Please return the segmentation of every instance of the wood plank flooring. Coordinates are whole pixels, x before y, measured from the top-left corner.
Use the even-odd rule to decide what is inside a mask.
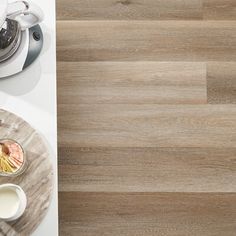
[[[236,236],[236,68],[236,1],[232,0],[76,0],[57,0],[58,103],[59,163],[59,195],[60,235],[78,236]]]
[[[170,63],[162,62],[86,62],[58,62],[58,87],[60,96],[58,98],[59,104],[77,104],[78,102],[84,104],[162,104],[207,104],[206,73],[206,63],[193,63],[173,62]],[[67,77],[66,81],[62,78]]]
[[[201,19],[210,20],[236,20],[236,4],[235,0],[190,0],[186,1],[180,0],[94,0],[88,0],[84,1],[80,0],[58,0],[58,19],[61,20],[203,20]]]
[[[236,174],[236,149],[230,148],[139,148],[124,148],[98,147],[94,148],[60,147],[61,157],[59,161],[60,167],[60,190],[64,192],[80,191],[87,192],[105,192],[109,189],[109,192],[236,192],[235,182]]]
[[[212,235],[221,236],[223,235],[234,236],[236,229],[236,219],[235,194],[229,193],[171,193],[99,193],[74,192],[63,192],[61,195],[61,206],[62,220],[66,221],[61,229],[62,235],[99,235],[122,235],[126,236],[141,235],[149,235],[153,236],[160,235],[172,235],[176,236],[183,235],[192,235],[196,236],[203,235]]]
[[[142,21],[69,21],[61,21],[58,33],[58,57],[59,61],[154,61],[236,61],[236,26],[235,21]],[[73,31],[72,29],[78,29]]]

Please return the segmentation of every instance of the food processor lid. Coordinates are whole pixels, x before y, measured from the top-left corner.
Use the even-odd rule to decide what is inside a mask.
[[[4,23],[6,19],[7,10],[8,4],[8,0],[0,0],[0,31],[2,27],[2,26]]]
[[[14,20],[6,19],[6,20],[0,31],[0,63],[6,60],[12,56],[15,53],[18,48],[20,44],[21,38],[21,29],[18,22]]]

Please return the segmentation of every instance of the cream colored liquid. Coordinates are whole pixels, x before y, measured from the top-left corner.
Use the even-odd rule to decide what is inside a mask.
[[[0,218],[7,218],[11,217],[15,215],[18,209],[19,205],[19,198],[17,194],[14,190],[8,189],[0,189]]]

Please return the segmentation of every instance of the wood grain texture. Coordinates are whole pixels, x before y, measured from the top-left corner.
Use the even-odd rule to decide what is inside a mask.
[[[111,236],[235,236],[236,228],[236,191],[235,187],[236,159],[236,82],[236,0],[95,0],[58,0],[57,14],[58,98],[59,155],[59,173],[60,235]]]
[[[204,19],[213,20],[236,20],[236,1],[234,0],[203,0],[203,13]]]
[[[59,162],[60,182],[60,191],[78,191],[89,192],[93,191],[100,192],[236,192],[235,182],[236,174],[236,149],[198,148],[77,148],[65,147],[59,149],[61,158]]]
[[[61,219],[61,223],[64,226],[61,230],[62,235],[67,235],[70,231],[70,235],[74,236],[78,235],[89,236],[97,235],[102,236],[107,235],[134,236],[132,235],[143,236],[169,235],[174,236],[197,236],[201,235],[208,236],[220,236],[224,235],[231,236],[235,236],[236,226],[236,208],[235,204],[236,198],[236,193],[96,193],[67,192],[59,194],[61,207],[60,209]]]
[[[181,1],[183,0],[95,0],[68,0],[66,1],[62,0],[58,0],[58,5],[57,9],[58,15],[57,19],[60,20],[126,20],[181,20],[195,20],[202,19],[203,15],[202,6],[202,0]]]
[[[140,62],[91,62],[82,62],[78,63],[68,62],[58,62],[58,75],[59,79],[58,86],[58,91],[60,95],[58,99],[59,104],[85,104],[157,104],[202,104],[207,103],[206,82],[206,63],[185,63],[181,62],[177,63]]]
[[[235,0],[190,0],[186,1],[178,0],[95,0],[97,1],[89,0],[86,1],[82,0],[58,0],[57,9],[57,19],[60,20],[204,20],[236,20],[236,4]]]
[[[58,61],[133,61],[131,60],[140,61],[209,61],[231,61],[236,60],[236,26],[235,22],[229,21],[205,21],[204,23],[199,21],[58,21]]]
[[[4,222],[0,221],[0,236],[22,236],[31,235],[41,222],[46,214],[50,204],[51,197],[53,186],[53,171],[48,148],[41,137],[30,125],[20,118],[13,114],[3,110],[0,110],[0,124],[1,138],[7,138],[14,139],[22,145],[26,153],[27,163],[27,169],[23,174],[15,178],[3,177],[0,178],[0,184],[13,183],[21,186],[25,192],[27,197],[27,205],[26,210],[22,217],[16,221],[10,222]]]
[[[61,132],[59,139],[59,146],[82,147],[176,147],[236,147],[236,129],[233,128],[236,122],[236,107],[233,105],[201,105],[197,106],[191,105],[130,105],[83,105],[79,104],[75,105],[59,105],[59,117],[58,121]]]
[[[226,63],[218,62],[210,62],[212,63],[208,63],[207,75],[208,95],[208,102],[212,104],[235,104],[236,102],[236,62],[230,62]]]

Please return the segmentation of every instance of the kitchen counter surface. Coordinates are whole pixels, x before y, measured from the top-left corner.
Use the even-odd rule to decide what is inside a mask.
[[[22,73],[7,79],[0,79],[0,107],[14,113],[29,122],[38,132],[42,134],[50,149],[54,168],[55,186],[52,201],[48,213],[38,228],[33,234],[33,236],[38,236],[47,235],[54,236],[58,235],[58,212],[57,189],[57,133],[56,98],[56,51],[55,28],[55,0],[42,0],[38,2],[45,13],[45,21],[41,24],[44,34],[44,48],[40,57],[31,67]]]

